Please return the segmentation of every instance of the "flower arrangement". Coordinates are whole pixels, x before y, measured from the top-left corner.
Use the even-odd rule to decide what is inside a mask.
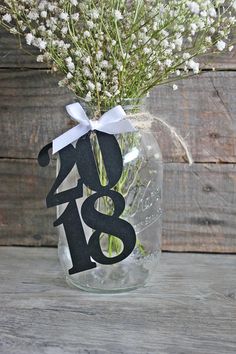
[[[219,52],[233,49],[231,36],[236,23],[236,0],[164,0],[56,0],[52,1],[42,0],[4,0],[0,8],[0,24],[13,34],[25,39],[27,44],[38,48],[40,52],[37,58],[37,62],[44,62],[50,65],[53,71],[61,73],[63,77],[59,82],[59,86],[66,86],[75,93],[78,98],[83,99],[95,107],[98,115],[109,108],[121,103],[125,99],[140,98],[148,94],[154,86],[175,81],[200,72],[200,66],[197,58],[203,56],[212,51]],[[173,89],[179,88],[174,84]]]
[[[24,39],[28,45],[38,48],[37,61],[46,63],[52,68],[52,72],[57,72],[63,75],[58,85],[67,87],[74,92],[78,99],[84,100],[95,109],[95,116],[99,117],[101,113],[127,100],[138,100],[147,95],[154,86],[175,81],[200,72],[200,65],[197,59],[213,51],[220,52],[233,49],[231,35],[236,24],[236,0],[117,0],[56,0],[52,1],[42,0],[3,0],[0,6],[0,25],[18,37],[20,41]],[[137,182],[140,163],[139,161],[132,174],[127,165],[120,182],[115,189],[126,196],[128,181]],[[108,250],[110,256],[114,248],[119,250],[121,243],[111,236],[109,240]],[[101,165],[102,158],[98,150],[97,157],[101,176],[105,175],[104,166]],[[112,212],[108,201],[105,197],[103,203],[108,214]],[[120,136],[120,143],[123,150],[127,149],[125,140]],[[133,142],[130,135],[128,145],[136,145],[137,141]],[[177,90],[175,82],[172,89]]]

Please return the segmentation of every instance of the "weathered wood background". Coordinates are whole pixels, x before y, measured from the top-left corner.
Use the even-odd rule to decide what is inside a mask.
[[[166,130],[165,135],[158,124],[153,128],[161,146],[165,160],[163,246],[163,250],[182,251],[220,252],[232,253],[236,252],[236,102],[235,98],[236,88],[236,51],[224,55],[208,59],[202,76],[179,82],[179,90],[174,93],[170,85],[159,87],[152,92],[150,103],[151,112],[159,115],[176,128],[186,139],[195,161],[192,167],[188,166],[183,150],[173,142]],[[70,127],[70,121],[65,113],[65,105],[73,101],[73,94],[57,86],[57,78],[49,75],[45,66],[35,63],[34,58],[17,48],[17,40],[1,31],[0,36],[0,120],[1,124],[0,139],[0,197],[1,201],[0,212],[0,245],[56,246],[57,240],[56,231],[52,226],[55,210],[45,210],[44,197],[54,177],[54,167],[43,169],[37,165],[36,156],[41,147]],[[212,66],[217,69],[213,73]]]

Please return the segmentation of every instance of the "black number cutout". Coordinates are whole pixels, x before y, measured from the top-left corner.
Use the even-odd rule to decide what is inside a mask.
[[[74,166],[76,162],[76,150],[73,145],[69,145],[60,151],[59,150],[60,164],[60,169],[57,177],[46,199],[46,203],[48,208],[63,204],[72,200],[79,198],[83,196],[82,186],[81,181],[78,181],[77,187],[58,193],[56,193],[57,190],[62,183],[69,174]],[[49,151],[52,147],[52,144],[49,144],[43,148],[40,152],[38,158],[39,164],[43,167],[47,166],[50,162]]]
[[[94,268],[97,264],[92,259],[98,263],[108,265],[120,262],[129,256],[132,252],[136,243],[136,235],[132,226],[126,221],[120,218],[125,208],[125,201],[122,195],[111,189],[117,184],[121,177],[123,169],[123,162],[119,144],[113,135],[108,134],[96,131],[98,141],[104,164],[108,181],[106,186],[101,185],[100,178],[94,154],[92,147],[89,133],[80,138],[77,143],[75,148],[70,144],[59,152],[60,162],[60,170],[56,180],[51,189],[47,197],[47,206],[50,207],[65,203],[69,203],[63,213],[54,224],[55,227],[63,224],[67,239],[73,265],[72,269],[68,270],[70,275]],[[121,253],[114,257],[106,257],[101,248],[100,241],[100,235],[103,233],[115,236],[121,240],[123,244],[123,249]],[[86,199],[81,208],[81,214],[84,222],[94,231],[87,243],[76,202],[76,199],[83,197],[83,184],[94,192],[94,193]],[[76,163],[80,178],[76,187],[59,193],[55,192],[68,175]],[[95,205],[98,200],[105,197],[110,198],[114,206],[114,211],[113,215],[105,215],[96,210]],[[50,163],[49,151],[53,145],[49,144],[39,153],[39,165],[46,166]]]
[[[101,194],[99,193],[94,194],[86,199],[87,200],[83,203],[81,211],[84,222],[90,227],[96,231],[92,235],[90,239],[88,244],[90,249],[90,253],[93,259],[97,262],[101,264],[114,264],[119,262],[123,260],[129,256],[133,250],[135,246],[136,242],[136,237],[135,232],[132,226],[127,222],[119,218],[123,212],[125,208],[125,201],[122,195],[117,192],[110,190],[108,190]],[[123,244],[123,251],[118,255],[114,257],[106,257],[102,251],[100,245],[100,237],[101,233],[106,233],[106,234],[115,236],[121,240]],[[98,199],[104,197],[109,197],[113,201],[114,207],[114,212],[112,216],[106,215],[99,212],[95,209],[95,204]]]
[[[67,207],[63,213],[54,224],[54,226],[58,226],[63,224],[67,238],[71,256],[73,267],[69,270],[69,274],[75,274],[86,270],[91,269],[96,267],[96,263],[92,262],[90,258],[90,255],[88,246],[79,214],[75,199],[69,203]]]

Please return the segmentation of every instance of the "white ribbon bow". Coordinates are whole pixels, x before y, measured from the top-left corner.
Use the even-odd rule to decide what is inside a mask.
[[[53,155],[68,145],[74,142],[84,135],[91,131],[97,130],[98,131],[110,134],[118,134],[128,132],[132,132],[136,131],[136,130],[128,119],[126,119],[126,114],[123,108],[119,105],[113,108],[101,116],[100,120],[94,121],[90,120],[82,107],[79,103],[75,103],[70,105],[66,106],[66,110],[73,120],[79,123],[78,125],[63,134],[54,140],[53,141]]]

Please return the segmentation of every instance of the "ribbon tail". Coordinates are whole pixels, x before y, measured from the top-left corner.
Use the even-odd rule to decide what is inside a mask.
[[[53,149],[52,153],[54,154],[56,153],[70,144],[74,142],[84,135],[88,133],[90,131],[90,127],[89,126],[80,124],[81,125],[78,125],[66,132],[57,138],[53,140]]]

